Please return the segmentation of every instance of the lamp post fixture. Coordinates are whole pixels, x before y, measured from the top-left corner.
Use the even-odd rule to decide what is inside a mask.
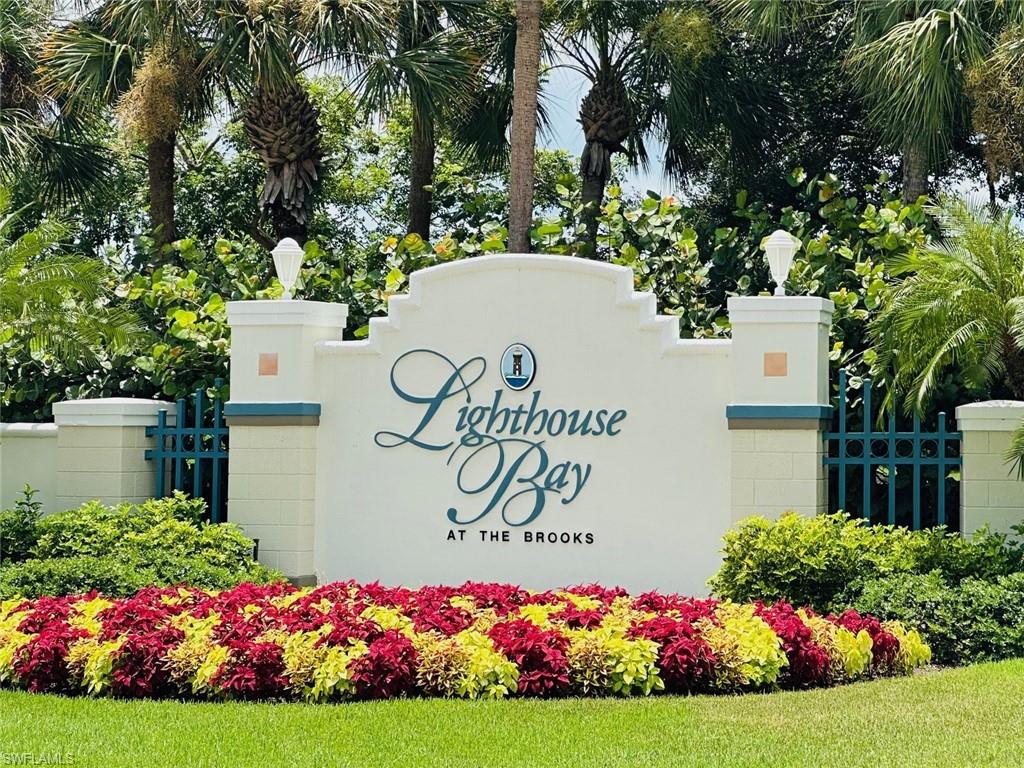
[[[801,240],[780,229],[772,233],[768,238],[765,244],[766,255],[772,279],[776,286],[774,296],[786,296],[784,283],[788,276],[796,252],[801,245]]]
[[[292,300],[291,290],[297,279],[300,267],[304,257],[304,251],[293,238],[283,238],[272,251],[275,270],[284,290],[281,299]]]

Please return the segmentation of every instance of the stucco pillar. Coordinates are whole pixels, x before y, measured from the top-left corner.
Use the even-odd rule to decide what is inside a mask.
[[[960,406],[956,410],[957,428],[962,433],[961,452],[962,459],[960,492],[961,496],[961,531],[969,534],[986,525],[999,532],[1010,533],[1011,526],[1024,522],[1024,482],[1018,479],[1011,464],[1006,462],[1004,455],[1009,446],[1012,433],[1024,423],[1024,401],[989,401]]]
[[[830,418],[828,340],[834,303],[819,297],[730,297],[728,307],[732,330],[733,402],[726,409],[732,441],[732,485],[731,508],[733,521],[755,514],[774,517],[789,509],[810,516],[827,510],[827,477],[823,463],[823,431]]]
[[[152,497],[155,490],[156,462],[144,460],[145,449],[155,447],[155,439],[146,436],[144,428],[156,424],[159,409],[168,409],[168,423],[174,424],[173,404],[159,401],[128,398],[105,398],[68,401],[53,404],[54,420],[57,427],[56,495],[55,506],[57,510],[73,508],[88,500],[97,499],[110,505],[124,501],[139,502]]]
[[[315,346],[321,340],[340,339],[347,317],[347,305],[318,302],[281,300],[229,302],[228,317],[232,333],[231,368],[231,399],[224,408],[230,432],[228,503],[228,520],[241,526],[250,537],[259,539],[259,560],[299,582],[312,581],[317,440],[321,405],[315,382]]]

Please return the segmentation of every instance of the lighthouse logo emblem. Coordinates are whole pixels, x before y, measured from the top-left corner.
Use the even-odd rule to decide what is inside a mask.
[[[535,358],[530,348],[521,343],[514,343],[505,350],[500,361],[500,370],[503,381],[508,388],[515,391],[520,391],[529,387],[533,380],[536,370]]]

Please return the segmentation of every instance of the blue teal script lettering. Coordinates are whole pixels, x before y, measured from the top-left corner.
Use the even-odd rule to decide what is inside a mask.
[[[575,461],[555,461],[549,454],[547,439],[563,436],[590,438],[614,437],[619,435],[628,412],[623,409],[571,409],[542,407],[542,390],[533,390],[528,403],[505,403],[506,391],[496,388],[486,401],[474,401],[471,390],[485,376],[487,361],[478,355],[458,364],[440,352],[428,349],[413,349],[397,357],[390,371],[390,386],[400,400],[422,408],[413,427],[405,431],[381,430],[374,435],[375,444],[388,450],[408,446],[431,452],[448,451],[446,465],[455,467],[456,488],[465,495],[482,500],[477,511],[463,514],[454,506],[447,509],[447,520],[456,525],[471,525],[497,510],[505,524],[518,527],[530,524],[540,516],[549,497],[556,495],[565,506],[580,496],[590,477],[593,466]],[[412,361],[440,364],[441,375],[434,382],[417,383],[408,372]],[[433,436],[443,413],[454,416],[454,435],[439,439]]]

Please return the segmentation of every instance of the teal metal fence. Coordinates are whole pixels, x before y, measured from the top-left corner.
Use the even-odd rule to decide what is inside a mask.
[[[895,412],[889,414],[886,429],[876,429],[872,406],[872,381],[866,378],[859,392],[860,400],[859,407],[850,408],[848,400],[856,397],[858,391],[849,387],[848,373],[844,368],[839,375],[839,390],[834,416],[833,430],[825,434],[827,450],[824,461],[829,471],[829,508],[865,518],[871,522],[904,525],[916,530],[937,525],[946,525],[955,530],[959,530],[959,478],[961,433],[947,430],[946,413],[936,414],[933,430],[923,431],[921,417],[914,414],[909,429],[900,430]]]
[[[197,498],[202,497],[207,501],[211,523],[223,522],[226,518],[228,437],[229,431],[223,417],[223,404],[219,398],[208,399],[203,389],[194,392],[191,404],[184,398],[176,400],[174,425],[168,425],[168,413],[166,409],[159,410],[157,424],[146,428],[146,436],[156,437],[156,447],[145,450],[145,459],[157,462],[154,497],[161,498],[177,490],[184,491]],[[216,380],[215,386],[219,391],[222,381]]]

